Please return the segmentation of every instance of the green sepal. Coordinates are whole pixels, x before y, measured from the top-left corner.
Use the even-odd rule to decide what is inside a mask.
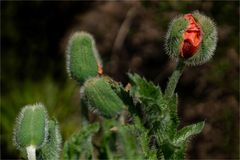
[[[37,152],[37,159],[40,160],[56,160],[60,159],[61,148],[62,138],[59,129],[58,122],[54,119],[49,121],[49,135],[47,141],[47,143],[38,151]]]
[[[47,112],[43,104],[39,103],[38,104],[32,105],[28,105],[23,108],[22,109],[18,116],[16,120],[16,124],[14,129],[14,133],[13,140],[17,148],[22,150],[29,146],[33,146],[37,149],[42,147],[46,142],[48,135],[48,117]]]
[[[178,59],[179,57],[180,52],[180,47],[183,40],[183,36],[182,36],[184,32],[185,31],[188,24],[187,20],[182,16],[184,15],[181,15],[173,19],[169,26],[167,34],[165,40],[165,45],[166,53],[172,58]]]
[[[196,20],[201,26],[203,32],[203,36],[201,44],[197,52],[194,56],[191,57],[187,60],[184,62],[188,65],[199,65],[204,63],[210,60],[214,54],[217,44],[217,32],[216,25],[213,20],[206,16],[202,14],[197,11],[195,11],[194,13],[193,11],[193,16]]]
[[[67,50],[67,56],[66,60],[67,64],[67,70],[71,78],[82,84],[85,81],[90,77],[94,77],[98,75],[98,65],[101,65],[101,61],[95,46],[95,42],[93,38],[90,34],[83,32],[75,32],[71,37],[68,43]]]
[[[119,114],[124,108],[124,104],[120,98],[118,96],[113,90],[108,82],[102,77],[95,77],[97,78],[92,78],[85,82],[81,90],[82,95],[83,97],[87,102],[88,106],[91,111],[96,112],[106,117],[113,117]]]

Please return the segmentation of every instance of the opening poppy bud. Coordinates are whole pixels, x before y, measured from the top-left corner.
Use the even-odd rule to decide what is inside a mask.
[[[167,53],[171,58],[178,60],[179,58],[183,59],[186,65],[198,65],[206,62],[211,59],[214,53],[216,47],[217,41],[217,31],[214,22],[209,18],[201,14],[197,10],[195,12],[179,16],[172,21],[169,27],[168,32],[166,37],[165,46]]]
[[[197,23],[192,15],[193,14],[185,14],[184,17],[188,22],[188,25],[186,30],[183,34],[183,41],[181,45],[181,48],[180,53],[181,57],[186,58],[192,57],[196,52],[200,45],[202,41],[202,31],[201,26]]]

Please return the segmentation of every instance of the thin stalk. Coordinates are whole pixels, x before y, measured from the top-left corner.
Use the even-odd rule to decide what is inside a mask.
[[[165,96],[168,97],[172,97],[176,88],[178,82],[182,74],[185,67],[185,63],[181,60],[179,60],[175,70],[171,76],[168,82],[165,92]]]
[[[36,160],[36,147],[32,145],[31,145],[27,147],[26,148],[27,152],[28,160]]]

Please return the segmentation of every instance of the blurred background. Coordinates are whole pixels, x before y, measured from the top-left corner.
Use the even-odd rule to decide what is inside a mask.
[[[75,82],[67,77],[65,66],[65,53],[66,43],[72,32],[81,30],[88,31],[95,37],[97,46],[104,63],[104,72],[125,85],[128,81],[126,72],[136,72],[159,85],[164,89],[167,81],[175,66],[175,62],[171,61],[165,53],[164,48],[164,39],[170,22],[176,15],[198,10],[210,17],[216,22],[218,30],[218,45],[213,59],[208,63],[200,66],[187,68],[178,84],[177,91],[179,95],[179,114],[181,122],[180,128],[185,125],[203,120],[207,122],[202,133],[194,137],[189,145],[187,155],[187,159],[239,159],[239,12],[239,1],[197,1],[191,0],[180,2],[173,0],[164,2],[152,1],[127,1],[117,2],[107,1],[103,2],[97,1],[80,1],[76,2],[72,1],[48,2],[41,1],[23,2],[13,2],[1,1],[1,126],[1,159],[16,159],[20,158],[19,154],[12,144],[12,131],[14,126],[15,118],[22,107],[27,104],[33,104],[37,102],[43,102],[47,107],[50,117],[56,117],[59,121],[64,140],[81,127],[79,87]]]

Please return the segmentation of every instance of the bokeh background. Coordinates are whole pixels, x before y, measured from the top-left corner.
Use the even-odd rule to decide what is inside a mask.
[[[191,0],[179,2],[173,0],[169,1],[124,1],[120,2],[102,1],[80,1],[76,2],[72,1],[48,2],[39,1],[25,2],[17,2],[1,1],[1,122],[1,159],[19,159],[19,154],[12,144],[12,132],[17,114],[23,105],[42,102],[46,105],[50,116],[58,118],[64,140],[81,127],[79,87],[75,82],[67,77],[65,66],[65,53],[66,43],[72,32],[81,30],[88,31],[95,37],[98,49],[104,63],[104,72],[125,85],[128,80],[126,72],[136,72],[159,85],[164,89],[167,81],[175,66],[175,62],[170,60],[164,53],[164,40],[169,23],[176,15],[198,10],[215,20],[218,30],[218,45],[214,57],[209,63],[199,66],[186,69],[178,85],[177,90],[179,97],[179,108],[178,112],[181,120],[181,126],[202,120],[206,120],[206,125],[202,133],[194,137],[189,145],[187,155],[187,159],[239,159],[239,16],[240,10],[238,1],[197,1]]]

